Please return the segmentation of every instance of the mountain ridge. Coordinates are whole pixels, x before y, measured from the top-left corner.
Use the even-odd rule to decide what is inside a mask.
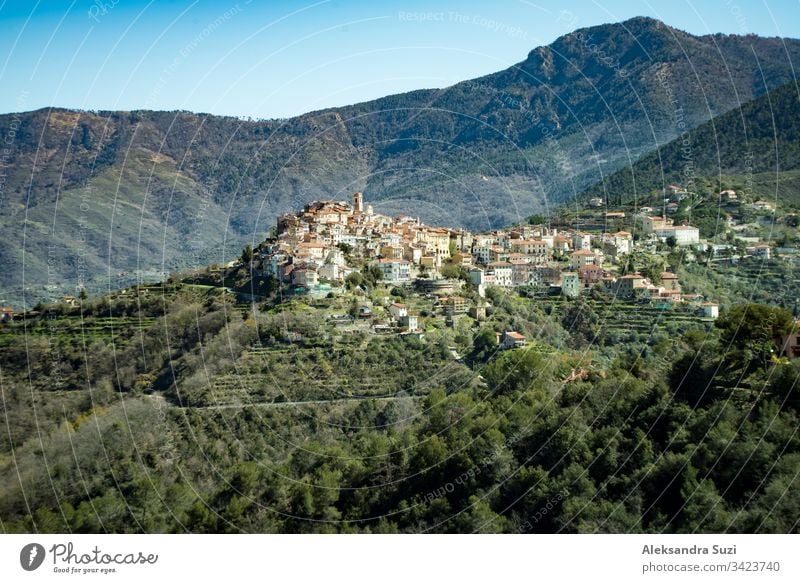
[[[507,224],[574,197],[589,186],[676,136],[675,103],[683,109],[685,126],[695,126],[793,78],[791,62],[800,58],[800,40],[718,35],[696,37],[644,17],[621,23],[580,29],[530,51],[526,59],[508,69],[438,89],[423,89],[279,120],[248,121],[226,116],[141,110],[93,113],[54,108],[0,116],[0,135],[6,135],[17,125],[3,193],[2,226],[9,235],[0,247],[7,268],[0,276],[0,285],[7,295],[47,296],[86,282],[110,286],[120,272],[133,279],[149,271],[168,271],[192,264],[231,260],[246,242],[258,242],[274,223],[274,217],[317,198],[343,198],[360,189],[381,213],[419,215],[428,222],[481,230]],[[80,211],[87,190],[92,192],[91,213]],[[86,264],[84,282],[76,273]],[[26,250],[18,249],[25,234]]]
[[[582,198],[597,197],[606,198],[611,205],[627,204],[638,196],[648,195],[652,191],[662,191],[673,181],[691,188],[691,182],[701,177],[715,179],[722,183],[727,176],[776,173],[800,169],[800,87],[796,81],[792,81],[734,109],[712,119],[639,159],[631,167],[621,169],[589,188],[582,194]]]

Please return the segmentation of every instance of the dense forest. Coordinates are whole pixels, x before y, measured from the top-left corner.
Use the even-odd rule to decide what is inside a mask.
[[[5,532],[682,532],[797,532],[800,513],[798,414],[800,367],[776,355],[773,338],[785,334],[793,319],[788,311],[739,299],[714,323],[653,314],[648,325],[619,321],[620,308],[603,311],[592,298],[544,303],[490,289],[494,308],[485,326],[431,329],[425,337],[338,335],[324,318],[337,299],[240,306],[223,292],[174,283],[143,293],[82,300],[78,307],[41,305],[26,320],[3,325],[0,335],[1,433],[9,438],[0,441],[0,527]],[[498,351],[495,331],[522,329],[532,341],[525,349]]]

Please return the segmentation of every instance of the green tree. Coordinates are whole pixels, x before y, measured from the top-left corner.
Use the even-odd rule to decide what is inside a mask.
[[[491,328],[484,328],[473,338],[473,357],[475,358],[484,360],[490,357],[497,350],[498,344],[496,333]]]
[[[483,374],[490,388],[499,394],[507,393],[519,390],[525,390],[536,387],[546,387],[552,379],[555,371],[552,362],[548,362],[542,354],[528,349],[520,349],[506,351],[486,367]]]
[[[566,304],[562,320],[562,326],[576,338],[583,345],[597,341],[601,330],[600,323],[600,319],[589,304],[580,297],[574,301]]]
[[[345,278],[345,283],[348,290],[352,290],[353,289],[362,286],[364,282],[364,278],[361,273],[357,272],[353,272]]]
[[[450,263],[446,263],[440,268],[440,274],[444,277],[452,279],[464,279],[466,275],[466,271],[460,266]]]
[[[364,277],[367,282],[374,286],[383,279],[383,273],[380,268],[376,265],[371,265],[364,268]]]
[[[783,337],[792,329],[793,321],[791,313],[784,309],[762,304],[751,303],[737,305],[721,315],[716,321],[715,325],[721,332],[721,339],[724,345],[730,345],[740,350],[751,358],[758,359],[765,368],[771,357],[776,351]]]
[[[252,246],[249,244],[244,247],[242,252],[241,259],[243,264],[248,265],[252,261],[253,257],[253,253]]]
[[[528,219],[529,224],[534,225],[540,225],[545,224],[546,220],[547,219],[543,216],[538,214],[534,214]]]

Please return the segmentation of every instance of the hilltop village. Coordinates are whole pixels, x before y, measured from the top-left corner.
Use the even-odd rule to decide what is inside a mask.
[[[578,297],[597,288],[617,299],[668,307],[680,304],[691,304],[706,318],[717,318],[718,306],[699,295],[683,293],[678,276],[669,266],[647,274],[632,270],[627,259],[637,247],[655,251],[656,247],[693,249],[701,244],[698,228],[648,214],[640,216],[643,234],[636,242],[631,232],[620,230],[612,233],[592,234],[577,229],[527,224],[484,233],[430,226],[410,216],[389,217],[376,213],[359,191],[349,201],[323,201],[308,203],[302,212],[280,215],[274,235],[252,252],[252,273],[279,281],[290,294],[320,296],[359,286],[366,275],[385,285],[412,288],[416,292],[434,295],[437,309],[447,316],[469,313],[479,320],[484,314],[487,287],[527,289],[529,295]],[[409,332],[417,329],[416,319],[399,300],[388,306],[395,327]],[[459,293],[465,286],[477,292],[477,301],[470,301]],[[513,345],[525,340],[512,336],[502,340]],[[366,307],[360,315],[370,315]]]
[[[773,247],[757,238],[740,238],[733,244],[701,240],[699,228],[673,219],[683,198],[680,189],[672,185],[672,203],[666,199],[661,214],[646,206],[630,217],[619,211],[603,212],[601,199],[588,200],[586,214],[571,224],[524,224],[484,233],[426,225],[418,218],[407,216],[390,217],[376,213],[360,191],[353,194],[350,201],[318,201],[307,204],[302,212],[280,215],[274,235],[252,252],[252,273],[279,281],[289,294],[319,297],[346,289],[357,290],[366,276],[375,282],[424,294],[435,300],[434,308],[448,317],[468,313],[480,321],[485,313],[487,288],[515,289],[530,297],[577,297],[587,295],[667,309],[679,307],[692,310],[701,318],[716,319],[720,307],[709,297],[683,291],[674,261],[684,265],[701,259],[772,258]],[[399,300],[388,307],[393,327],[405,331],[417,329],[416,319]],[[757,201],[749,206],[756,212],[775,212],[769,202]],[[718,195],[727,204],[737,204],[735,191],[723,191]],[[726,227],[737,228],[730,214],[724,216]],[[464,297],[463,289],[472,289],[475,300]],[[605,229],[592,228],[591,222],[603,221]],[[609,233],[608,225],[630,226]],[[361,316],[372,314],[365,306]],[[586,224],[586,231],[574,226]]]
[[[613,332],[608,341],[652,334],[656,326],[679,330],[708,325],[741,296],[787,297],[781,287],[797,266],[800,253],[791,244],[797,215],[776,212],[775,206],[765,200],[747,200],[732,190],[722,190],[711,203],[671,185],[661,207],[607,208],[603,199],[588,199],[574,216],[530,217],[525,223],[483,233],[426,225],[418,217],[381,215],[356,191],[349,201],[317,201],[306,204],[301,212],[281,214],[269,236],[254,249],[246,247],[239,259],[184,276],[171,276],[169,282],[201,292],[213,290],[236,297],[239,308],[257,303],[262,311],[293,309],[311,305],[324,317],[335,338],[348,333],[397,334],[421,337],[442,327],[454,328],[455,337],[486,327],[494,330],[500,349],[528,346],[536,332],[522,322],[499,322],[491,316],[499,302],[533,302],[542,310],[574,325],[570,310],[588,309],[578,322],[602,316],[604,328]],[[792,357],[800,357],[800,319],[796,330],[785,339],[780,351]],[[142,294],[165,289],[141,284],[133,290],[121,290],[108,298],[124,302],[130,291]],[[73,310],[82,303],[76,296],[65,296],[59,304]],[[18,319],[11,307],[0,310],[0,323]],[[688,224],[686,209],[693,209],[698,226]],[[285,329],[286,340],[301,340],[299,333]],[[800,305],[783,302],[797,316]]]

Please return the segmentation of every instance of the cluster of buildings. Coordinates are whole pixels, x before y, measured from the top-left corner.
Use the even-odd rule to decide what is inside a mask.
[[[679,302],[697,299],[683,295],[675,273],[665,272],[654,282],[637,273],[618,277],[605,269],[604,265],[621,263],[635,245],[630,232],[591,234],[571,229],[560,230],[541,225],[522,225],[480,234],[426,225],[416,218],[406,216],[390,217],[375,213],[371,205],[365,205],[362,193],[356,192],[350,201],[320,201],[307,204],[302,212],[285,214],[278,218],[276,234],[256,249],[253,260],[256,273],[273,277],[301,292],[318,290],[322,286],[340,286],[349,275],[365,264],[378,269],[383,283],[400,285],[414,281],[434,282],[441,277],[441,268],[446,265],[463,267],[482,297],[489,284],[503,288],[531,286],[545,293],[558,293],[575,297],[599,284],[621,298],[647,299],[663,302]],[[698,228],[685,225],[674,225],[670,218],[646,216],[643,221],[645,234],[665,241],[671,239],[680,247],[699,243]]]
[[[674,225],[672,219],[664,216],[644,216],[642,219],[643,230],[646,235],[653,235],[663,242],[673,241],[676,246],[685,246],[696,245],[700,243],[699,228],[687,225]]]
[[[302,212],[284,214],[278,218],[276,236],[268,240],[256,249],[253,258],[256,271],[301,289],[312,290],[323,283],[339,285],[352,273],[358,270],[354,265],[366,263],[380,271],[382,281],[395,284],[410,282],[425,270],[436,271],[454,252],[471,248],[471,236],[468,232],[427,226],[415,217],[389,217],[375,213],[370,205],[365,205],[362,193],[358,192],[353,195],[351,202],[321,201],[307,204]]]

